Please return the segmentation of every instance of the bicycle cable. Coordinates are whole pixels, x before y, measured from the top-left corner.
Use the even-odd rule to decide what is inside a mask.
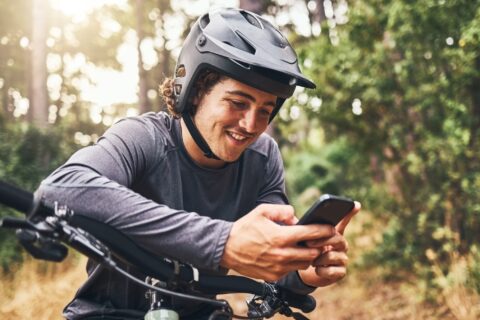
[[[220,300],[212,299],[201,297],[180,293],[166,289],[160,288],[149,284],[134,276],[130,274],[126,271],[122,269],[115,264],[110,264],[109,262],[109,266],[113,268],[117,272],[118,272],[132,281],[149,289],[157,291],[161,293],[173,296],[182,299],[191,300],[199,302],[208,303],[214,305],[218,307],[226,307],[230,308],[228,302]],[[250,320],[254,320],[259,318],[257,317],[252,317],[237,315],[232,313],[230,317],[237,319]]]

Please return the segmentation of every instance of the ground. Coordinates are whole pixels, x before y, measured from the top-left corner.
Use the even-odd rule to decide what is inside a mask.
[[[417,319],[451,319],[474,320],[479,315],[480,301],[475,297],[464,295],[452,295],[448,303],[433,305],[424,302],[420,302],[413,286],[397,282],[386,282],[373,271],[352,272],[346,278],[336,285],[317,289],[314,295],[317,301],[317,308],[307,316],[311,319],[320,319],[343,320],[351,319],[364,320]],[[3,276],[0,291],[0,312],[2,320],[35,319],[61,319],[61,311],[63,307],[71,298],[78,287],[85,279],[85,259],[74,256],[62,264],[46,263],[29,260],[11,276]],[[237,313],[245,312],[245,295],[225,295]],[[273,319],[287,319],[279,316]],[[473,308],[477,311],[472,312]]]

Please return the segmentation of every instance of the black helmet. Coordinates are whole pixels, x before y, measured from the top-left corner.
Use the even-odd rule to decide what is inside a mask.
[[[214,156],[210,149],[205,150],[206,143],[201,137],[189,116],[190,106],[188,99],[191,95],[198,76],[206,69],[210,69],[253,87],[277,96],[277,107],[272,114],[272,120],[285,100],[292,95],[297,85],[309,88],[315,88],[315,84],[303,76],[299,68],[296,53],[282,34],[268,21],[256,14],[245,10],[229,8],[225,8],[201,16],[193,26],[184,43],[177,62],[174,80],[175,109],[178,113],[183,115],[188,128],[196,142],[208,157]]]

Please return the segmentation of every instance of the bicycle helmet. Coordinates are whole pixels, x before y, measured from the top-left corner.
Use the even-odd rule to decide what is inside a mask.
[[[277,96],[276,107],[272,114],[270,121],[272,120],[285,100],[292,95],[297,85],[309,88],[315,88],[315,84],[304,76],[300,70],[295,52],[285,37],[269,22],[257,14],[241,9],[225,8],[202,15],[194,24],[185,41],[177,61],[174,82],[175,109],[184,119],[187,127],[196,143],[200,147],[207,157],[216,158],[196,128],[191,118],[191,104],[188,100],[193,94],[193,88],[198,76],[206,69],[210,69],[253,87]]]

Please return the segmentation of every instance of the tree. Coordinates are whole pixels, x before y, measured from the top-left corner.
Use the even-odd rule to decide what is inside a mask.
[[[32,7],[33,12],[32,17],[33,24],[32,29],[31,70],[31,82],[32,86],[31,90],[30,107],[31,119],[33,123],[39,127],[44,128],[48,126],[48,96],[46,83],[47,79],[47,69],[46,65],[47,49],[46,41],[47,25],[47,3],[43,0],[33,0]]]
[[[357,171],[357,195],[363,195],[368,207],[387,223],[383,241],[376,253],[376,257],[398,275],[399,267],[414,268],[415,273],[428,281],[440,276],[447,277],[454,263],[459,259],[476,254],[480,237],[478,231],[480,227],[480,204],[479,126],[480,120],[478,87],[480,71],[480,2],[466,0],[413,2],[406,0],[371,0],[350,2],[349,23],[337,27],[339,42],[335,46],[328,37],[323,35],[304,48],[300,55],[309,67],[307,71],[314,79],[318,87],[314,93],[310,93],[306,103],[309,117],[318,121],[324,130],[327,142],[346,137],[349,147],[361,157]],[[313,98],[321,99],[321,107],[308,107]],[[471,264],[471,271],[479,267]],[[439,275],[438,264],[442,267]]]
[[[265,12],[266,6],[266,5],[265,1],[259,0],[240,0],[239,3],[239,8],[247,10],[255,13],[260,15]]]
[[[148,98],[147,93],[148,89],[147,84],[146,72],[143,66],[144,65],[141,48],[142,41],[144,40],[143,24],[144,24],[144,0],[136,0],[135,6],[136,18],[137,47],[138,65],[139,84],[138,87],[139,107],[140,113],[145,113],[149,108]]]

